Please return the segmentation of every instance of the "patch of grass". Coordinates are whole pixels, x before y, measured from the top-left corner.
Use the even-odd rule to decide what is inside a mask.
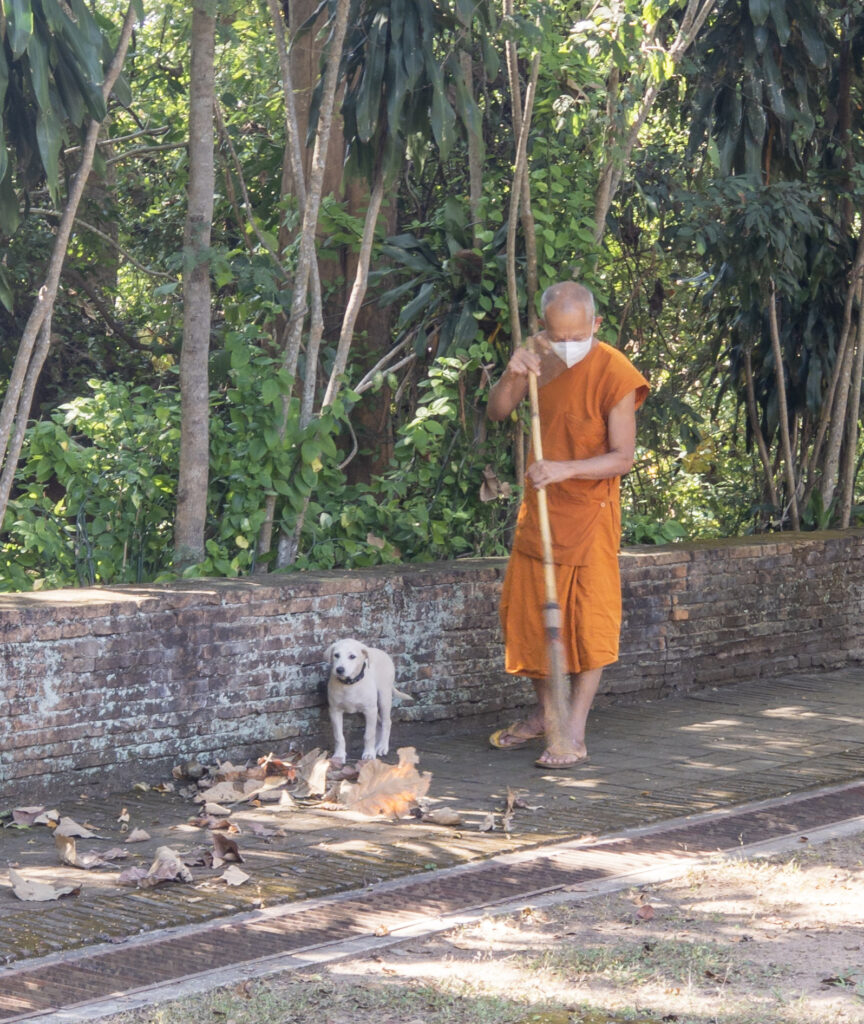
[[[552,972],[568,982],[583,982],[596,978],[619,986],[651,983],[663,985],[723,984],[740,969],[730,956],[727,949],[715,943],[699,943],[670,939],[654,939],[631,944],[599,944],[551,951],[533,961],[532,967]]]
[[[278,983],[253,982],[163,1004],[157,1007],[111,1017],[102,1024],[258,1024],[308,1024],[313,1021],[341,1024],[363,1020],[383,1024],[403,1024],[407,1021],[421,1020],[426,1024],[513,1024],[524,1020],[528,1011],[522,1002],[465,990],[469,988],[454,977],[452,986],[438,987],[401,980],[383,982],[369,978],[337,980],[316,975],[293,975],[291,980]]]

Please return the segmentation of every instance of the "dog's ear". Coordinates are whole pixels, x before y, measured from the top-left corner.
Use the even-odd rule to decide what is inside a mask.
[[[325,652],[325,659],[329,662],[332,658],[333,653],[335,646],[335,642],[334,644],[329,645]]]
[[[364,658],[368,660],[369,656],[369,652],[366,648],[361,646],[360,651],[360,652]]]

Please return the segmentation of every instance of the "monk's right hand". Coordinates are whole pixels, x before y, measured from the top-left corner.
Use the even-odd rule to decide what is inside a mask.
[[[514,353],[508,363],[507,368],[507,372],[513,375],[525,377],[529,372],[539,376],[540,372],[540,355],[536,352],[529,351],[527,348],[519,348]]]

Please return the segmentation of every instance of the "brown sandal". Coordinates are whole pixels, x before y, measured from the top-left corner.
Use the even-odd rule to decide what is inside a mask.
[[[489,743],[493,748],[501,750],[515,750],[534,740],[541,738],[545,734],[541,732],[527,736],[522,736],[516,730],[520,722],[514,722],[510,726],[493,732],[489,737]],[[510,741],[504,741],[505,736],[513,737]]]

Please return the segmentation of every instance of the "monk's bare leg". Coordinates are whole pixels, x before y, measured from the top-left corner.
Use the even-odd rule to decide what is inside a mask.
[[[599,668],[585,671],[570,677],[571,687],[569,725],[569,735],[573,745],[573,754],[561,757],[551,754],[547,749],[541,756],[540,761],[552,766],[572,763],[574,759],[579,760],[587,758],[587,747],[585,741],[585,735],[588,716],[598,689],[603,670]],[[534,680],[540,706],[537,710],[545,714],[550,696],[549,683],[545,680]]]

